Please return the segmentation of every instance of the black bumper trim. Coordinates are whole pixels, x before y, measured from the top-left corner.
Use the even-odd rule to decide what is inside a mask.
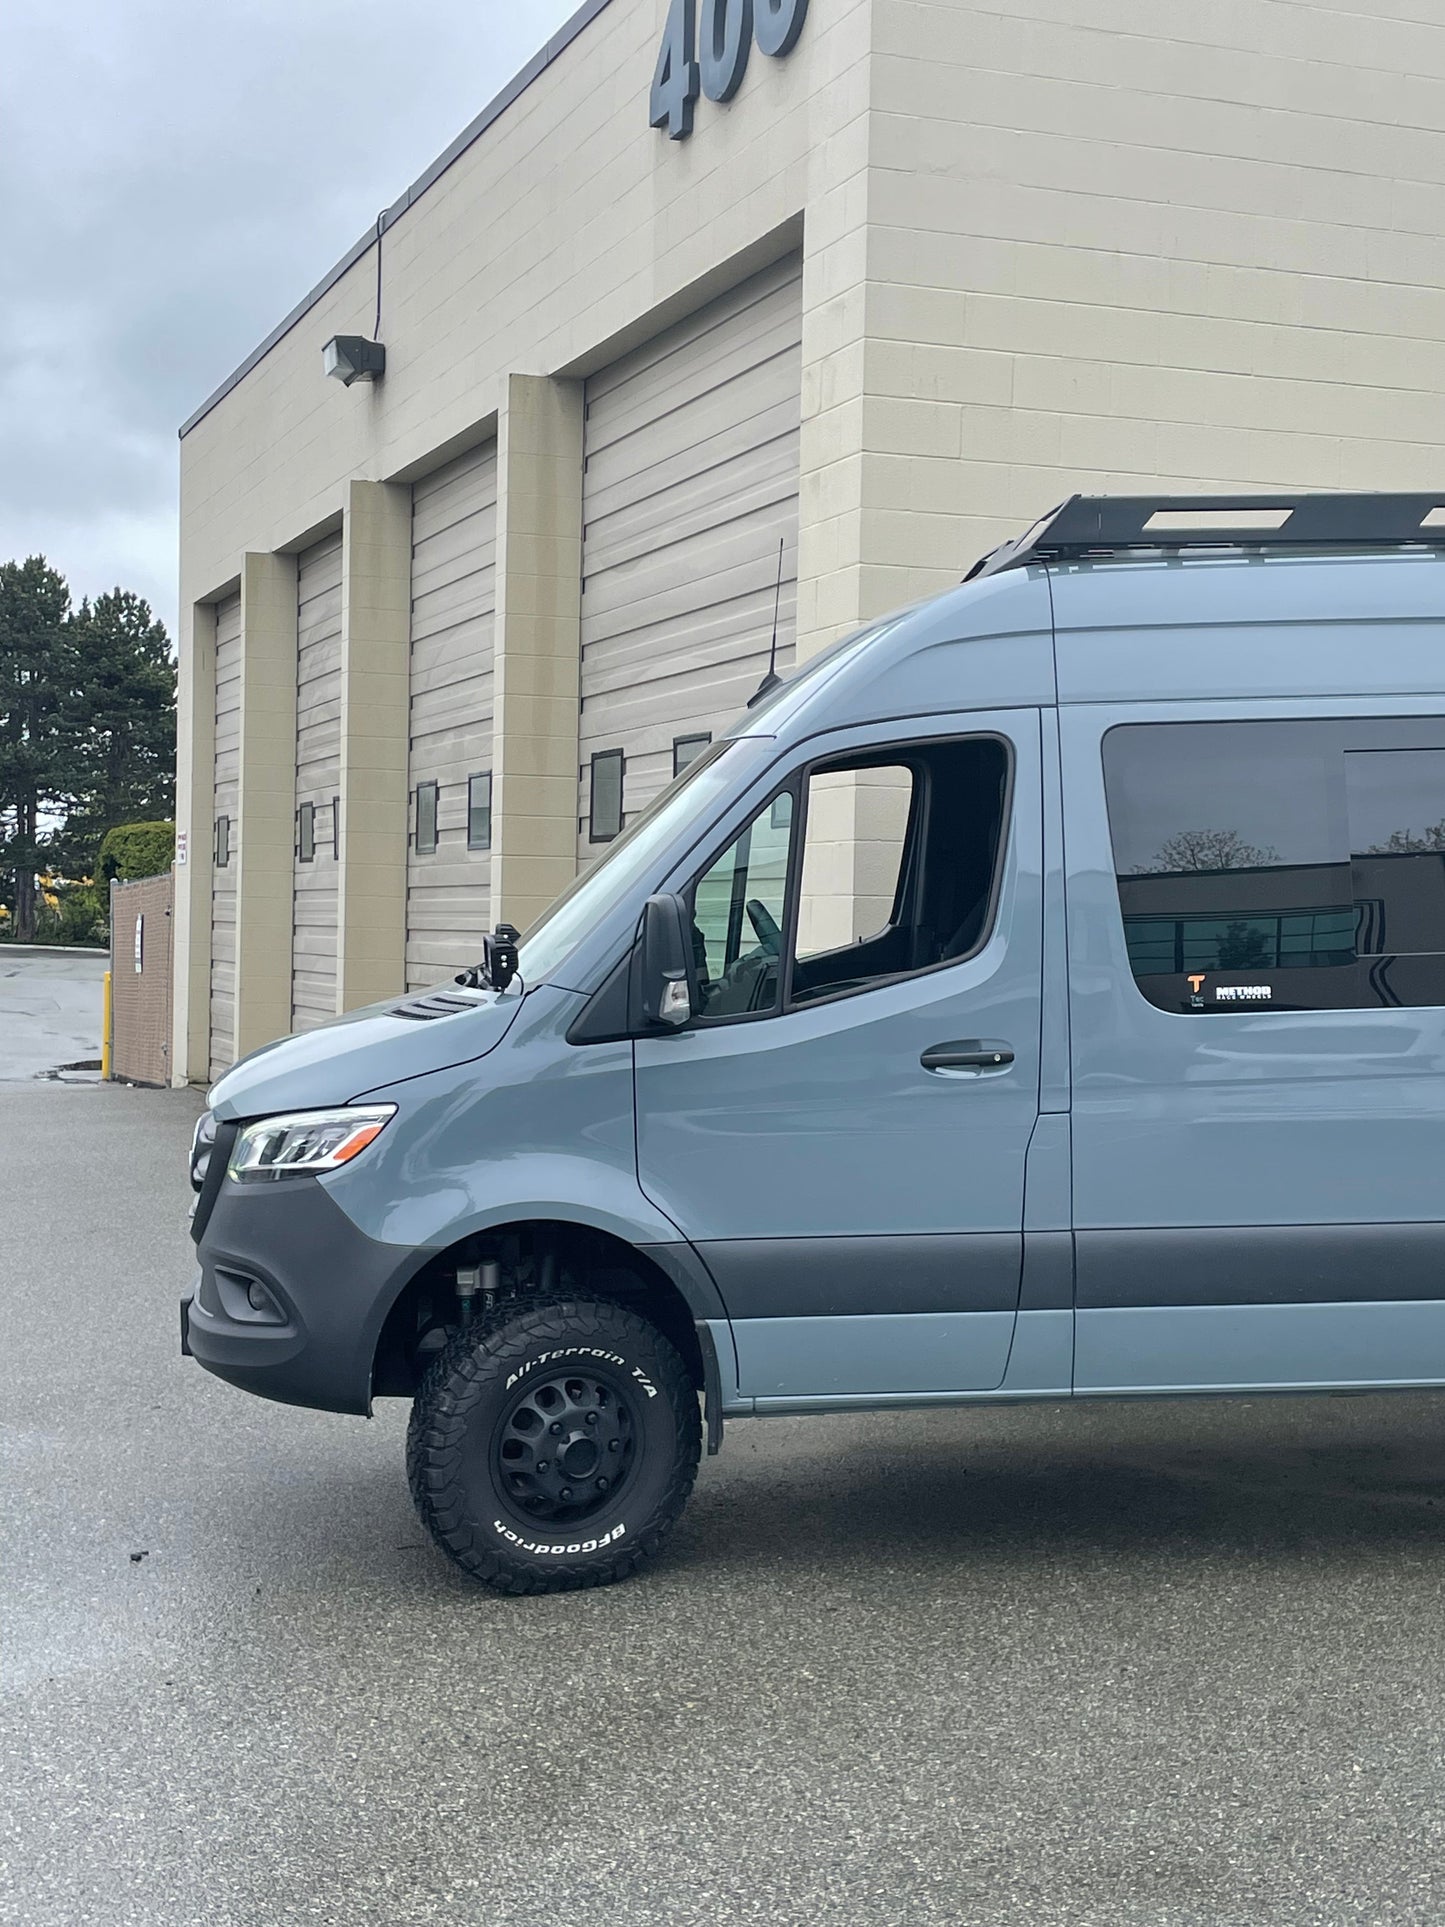
[[[183,1344],[202,1367],[237,1387],[277,1401],[311,1408],[366,1415],[370,1410],[372,1364],[382,1325],[399,1292],[432,1253],[377,1242],[364,1235],[316,1179],[299,1178],[263,1183],[226,1182],[219,1189],[199,1243],[201,1281],[184,1314]],[[284,1323],[241,1320],[228,1316],[215,1277],[217,1268],[255,1277],[271,1291],[284,1314]]]

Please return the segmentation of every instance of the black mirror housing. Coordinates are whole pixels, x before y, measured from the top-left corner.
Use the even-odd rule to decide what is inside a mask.
[[[690,914],[685,900],[679,895],[661,894],[648,898],[643,907],[638,940],[634,951],[633,1004],[638,1030],[677,1029],[686,1024],[697,1012],[698,998],[690,932]]]

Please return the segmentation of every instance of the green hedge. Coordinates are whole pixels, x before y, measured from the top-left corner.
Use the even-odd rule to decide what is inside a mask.
[[[175,847],[175,825],[171,822],[143,822],[117,826],[106,833],[99,848],[98,880],[107,884],[112,878],[128,881],[169,873],[173,863]]]

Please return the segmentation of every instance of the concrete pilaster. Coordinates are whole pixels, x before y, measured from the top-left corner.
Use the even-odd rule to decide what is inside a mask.
[[[186,838],[186,862],[176,865],[173,931],[172,1081],[177,1084],[206,1081],[208,1075],[211,953],[212,838],[214,799],[215,665],[215,605],[196,604],[183,614],[178,657],[176,815],[178,833]]]
[[[296,560],[286,555],[250,553],[243,557],[241,580],[241,673],[237,883],[235,1047],[237,1058],[289,1031],[291,1027],[291,988],[297,653]]]
[[[499,422],[499,489],[495,659],[494,836],[492,858],[492,917],[527,929],[576,875],[582,530],[582,393],[580,384],[515,374],[508,376]]]
[[[337,995],[339,1012],[393,996],[405,988],[405,948],[408,794],[411,497],[409,488],[354,480],[348,486],[343,549],[340,789],[341,813]]]

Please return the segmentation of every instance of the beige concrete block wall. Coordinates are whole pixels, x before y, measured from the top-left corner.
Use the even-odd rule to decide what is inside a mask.
[[[341,819],[338,918],[337,1012],[391,997],[404,989],[407,871],[411,558],[411,494],[408,488],[354,480],[349,484],[343,529],[340,758]]]
[[[1445,412],[1445,33],[1413,0],[1379,0],[1354,12],[1281,0],[1204,8],[1182,0],[1012,0],[1009,7],[874,0],[862,477],[863,612],[870,615],[956,581],[973,558],[1074,490],[1206,492],[1242,488],[1428,488],[1439,483]]]
[[[173,916],[173,997],[172,1078],[179,1084],[206,1079],[209,1065],[213,795],[215,724],[215,606],[203,603],[183,611],[178,652],[177,730],[177,829],[186,839],[186,862],[176,864]]]
[[[241,626],[240,767],[238,799],[239,845],[237,857],[235,1046],[237,1058],[291,1030],[292,942],[297,690],[297,583],[294,557],[269,554],[245,554],[241,571]]]
[[[506,385],[498,426],[498,508],[494,678],[492,917],[525,931],[573,877],[576,869],[582,535],[583,394],[581,384],[513,374]]]
[[[869,23],[874,0],[836,0],[814,5],[799,45],[782,61],[752,53],[740,93],[727,105],[700,101],[693,138],[673,143],[648,125],[647,97],[668,0],[614,0],[388,230],[383,241],[383,333],[389,357],[384,381],[347,390],[322,376],[321,348],[331,333],[371,331],[376,257],[367,253],[182,440],[182,580],[186,600],[207,599],[238,566],[238,543],[265,550],[293,546],[337,512],[350,479],[412,480],[499,411],[511,373],[577,377],[796,244],[806,208],[819,315],[805,325],[806,377],[824,415],[857,383],[861,253],[847,241],[861,218],[866,161]],[[841,343],[821,307],[853,290]]]

